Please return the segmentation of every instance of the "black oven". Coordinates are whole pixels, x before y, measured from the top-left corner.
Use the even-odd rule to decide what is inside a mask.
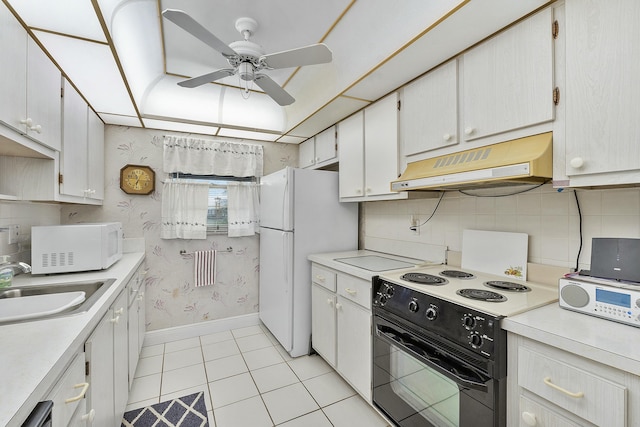
[[[374,278],[373,329],[373,403],[398,426],[506,427],[506,334],[500,328],[500,319],[465,307]]]

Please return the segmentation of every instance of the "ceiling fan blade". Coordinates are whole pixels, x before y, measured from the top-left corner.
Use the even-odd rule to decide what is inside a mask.
[[[194,88],[202,85],[208,83],[212,82],[221,78],[231,76],[235,74],[235,69],[221,69],[216,71],[209,73],[193,78],[182,81],[178,83],[179,86],[187,88]]]
[[[266,63],[268,68],[275,69],[285,68],[326,63],[331,62],[332,58],[332,52],[325,44],[321,43],[266,55],[260,58]]]
[[[167,9],[162,12],[162,14],[165,18],[177,25],[226,57],[236,56],[238,54],[226,44],[215,36],[208,30],[183,11],[174,9]]]
[[[268,95],[278,103],[279,105],[284,106],[292,104],[296,100],[287,92],[273,80],[265,74],[255,74],[255,83]]]

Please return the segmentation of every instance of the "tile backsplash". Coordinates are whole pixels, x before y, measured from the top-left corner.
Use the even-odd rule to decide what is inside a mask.
[[[478,190],[470,191],[465,194],[456,191],[446,192],[437,210],[431,219],[419,229],[419,235],[409,229],[412,214],[422,224],[433,212],[438,202],[438,198],[398,201],[368,202],[363,205],[363,238],[387,239],[392,244],[416,242],[447,246],[449,250],[462,251],[462,233],[464,229],[470,229],[527,233],[529,237],[528,262],[565,267],[575,267],[580,245],[580,222],[575,197],[577,193],[582,217],[582,249],[579,260],[579,268],[589,268],[591,253],[591,238],[596,237],[615,237],[640,238],[640,189],[573,190],[567,189],[560,191],[548,184],[527,192],[506,196],[496,196],[510,192],[508,188],[482,192]]]
[[[30,247],[31,227],[41,225],[55,225],[60,224],[60,217],[61,207],[57,204],[52,204],[8,201],[4,202],[0,201],[0,228],[15,224],[19,226],[18,243],[8,244],[8,232],[4,231],[0,231],[0,255],[10,255],[12,261],[21,261],[30,263]]]

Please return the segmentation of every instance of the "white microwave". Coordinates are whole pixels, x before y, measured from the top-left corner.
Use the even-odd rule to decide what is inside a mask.
[[[100,270],[108,268],[122,257],[123,236],[121,223],[117,222],[109,223],[91,223],[68,225],[46,226],[35,226],[31,228],[31,258],[33,274],[64,273],[71,272]]]

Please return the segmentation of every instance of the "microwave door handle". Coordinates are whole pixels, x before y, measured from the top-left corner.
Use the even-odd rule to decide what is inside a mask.
[[[418,359],[423,363],[436,370],[461,385],[461,386],[482,391],[485,391],[487,387],[484,383],[476,382],[460,376],[449,370],[444,366],[441,366],[439,359],[433,360],[427,358],[414,349],[418,347],[406,342],[401,336],[394,334],[377,330],[378,335],[381,339],[389,344],[399,346],[405,351]]]

